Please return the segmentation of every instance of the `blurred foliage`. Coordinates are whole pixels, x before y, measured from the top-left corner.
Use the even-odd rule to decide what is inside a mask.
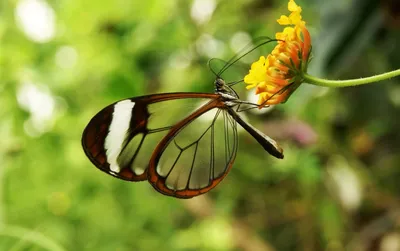
[[[157,92],[193,91],[213,92],[213,75],[206,63],[212,56],[227,60],[243,45],[238,38],[272,36],[280,29],[275,20],[282,14],[286,14],[286,1],[250,0],[198,0],[98,1],[60,0],[56,1],[32,0],[1,0],[0,8],[0,250],[221,250],[398,250],[400,246],[400,184],[400,119],[400,87],[398,79],[362,87],[331,89],[302,85],[286,104],[280,105],[267,114],[247,114],[252,124],[280,142],[285,150],[285,160],[277,160],[267,154],[252,138],[241,131],[238,155],[232,171],[220,185],[207,194],[190,200],[180,200],[160,195],[146,182],[133,184],[112,178],[97,170],[84,155],[80,145],[82,130],[94,114],[103,107],[119,99]],[[400,68],[400,12],[395,0],[311,1],[297,1],[303,8],[303,16],[312,34],[314,56],[309,73],[322,77],[342,79],[362,77]]]

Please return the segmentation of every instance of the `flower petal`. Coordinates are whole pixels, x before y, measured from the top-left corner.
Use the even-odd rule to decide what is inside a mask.
[[[281,15],[277,22],[281,25],[286,25],[282,32],[278,32],[274,35],[279,42],[267,57],[260,57],[258,61],[254,62],[251,66],[249,73],[245,76],[244,81],[247,84],[246,89],[256,88],[255,93],[259,95],[258,104],[260,108],[265,105],[279,104],[286,101],[295,89],[301,84],[302,79],[302,72],[306,72],[311,50],[311,40],[310,35],[301,16],[302,9],[293,0],[289,0],[288,5],[288,9],[291,13],[288,15]]]

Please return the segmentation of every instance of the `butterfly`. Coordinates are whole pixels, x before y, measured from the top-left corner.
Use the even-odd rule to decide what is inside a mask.
[[[238,95],[232,87],[234,83],[228,84],[219,76],[241,57],[229,60],[217,75],[214,83],[215,93],[202,93],[180,92],[155,94],[130,98],[118,101],[104,108],[93,117],[83,131],[82,140],[82,146],[86,155],[97,168],[115,177],[129,181],[141,181],[148,180],[157,191],[165,195],[181,198],[190,198],[207,192],[216,186],[229,172],[234,162],[238,147],[238,124],[246,130],[268,153],[278,158],[283,158],[283,150],[275,141],[248,123],[238,114],[241,111],[259,106],[250,102],[240,100]]]

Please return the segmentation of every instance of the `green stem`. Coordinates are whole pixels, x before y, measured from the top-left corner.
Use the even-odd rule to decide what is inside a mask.
[[[63,247],[51,239],[37,231],[35,231],[15,226],[6,225],[1,227],[0,228],[0,238],[4,238],[1,236],[6,236],[15,238],[21,240],[28,241],[35,244],[43,249],[45,249],[53,251],[67,251]]]
[[[312,76],[305,73],[303,76],[304,80],[304,82],[315,85],[319,86],[332,87],[346,87],[367,84],[384,80],[392,78],[400,75],[400,69],[396,70],[377,75],[369,77],[349,80],[331,80],[323,79]]]

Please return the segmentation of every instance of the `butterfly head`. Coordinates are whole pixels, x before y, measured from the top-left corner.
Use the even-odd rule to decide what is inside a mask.
[[[236,92],[228,85],[225,82],[222,78],[218,77],[217,77],[214,82],[215,86],[215,93],[219,94],[225,97],[231,96],[230,100],[231,99],[237,99],[239,98]]]

